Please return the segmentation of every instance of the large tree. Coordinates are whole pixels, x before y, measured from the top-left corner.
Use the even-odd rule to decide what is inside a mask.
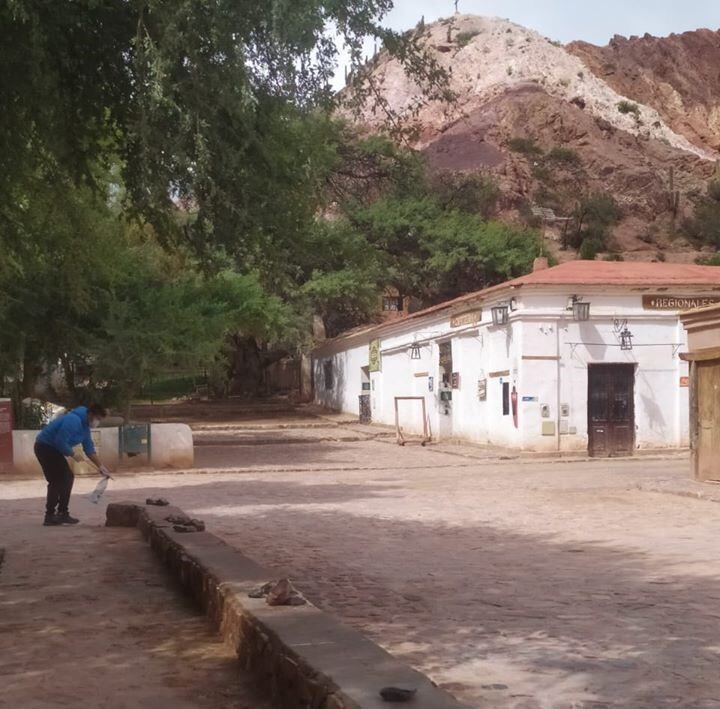
[[[319,124],[304,118],[331,104],[330,79],[336,65],[338,42],[345,43],[355,61],[360,63],[362,43],[367,36],[380,37],[429,86],[439,85],[443,75],[432,62],[418,62],[418,42],[411,34],[401,39],[378,24],[393,3],[389,0],[268,0],[135,0],[52,2],[48,0],[10,0],[0,7],[1,59],[0,92],[3,114],[0,124],[0,211],[16,200],[18,185],[28,185],[38,174],[59,170],[75,181],[93,182],[94,165],[120,163],[129,206],[151,222],[164,240],[184,239],[200,253],[220,244],[243,257],[289,239],[315,206],[320,143],[314,130]],[[180,226],[172,215],[178,200],[192,207],[193,217]]]

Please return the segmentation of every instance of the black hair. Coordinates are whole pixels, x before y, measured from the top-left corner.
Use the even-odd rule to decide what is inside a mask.
[[[88,413],[96,416],[100,418],[105,418],[107,415],[107,411],[101,404],[97,403],[91,403],[88,407]]]

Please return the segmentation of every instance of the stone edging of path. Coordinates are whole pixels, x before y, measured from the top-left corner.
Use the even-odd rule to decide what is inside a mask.
[[[362,635],[312,605],[271,607],[262,599],[249,598],[248,593],[273,578],[272,574],[210,532],[177,533],[165,517],[185,514],[173,506],[157,507],[121,502],[107,505],[106,526],[138,527],[157,555],[235,649],[241,664],[283,709],[380,709],[389,705],[379,697],[379,689],[388,686],[416,688],[418,693],[408,705],[418,709],[461,709],[465,706],[437,687],[425,676],[400,661]]]

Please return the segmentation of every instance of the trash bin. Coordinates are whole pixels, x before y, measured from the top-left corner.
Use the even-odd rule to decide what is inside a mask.
[[[119,428],[119,455],[121,461],[130,458],[138,458],[149,463],[151,454],[151,425],[147,423],[136,423],[134,424],[125,424]]]

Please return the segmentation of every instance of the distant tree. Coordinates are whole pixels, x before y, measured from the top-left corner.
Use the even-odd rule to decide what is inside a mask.
[[[621,212],[613,196],[606,193],[591,193],[578,200],[574,213],[573,231],[569,232],[570,246],[579,250],[583,258],[594,259],[597,253],[605,249],[611,231],[611,227],[621,219]]]
[[[720,179],[713,179],[708,184],[706,192],[696,200],[692,217],[685,224],[685,231],[692,238],[702,243],[720,247]]]

